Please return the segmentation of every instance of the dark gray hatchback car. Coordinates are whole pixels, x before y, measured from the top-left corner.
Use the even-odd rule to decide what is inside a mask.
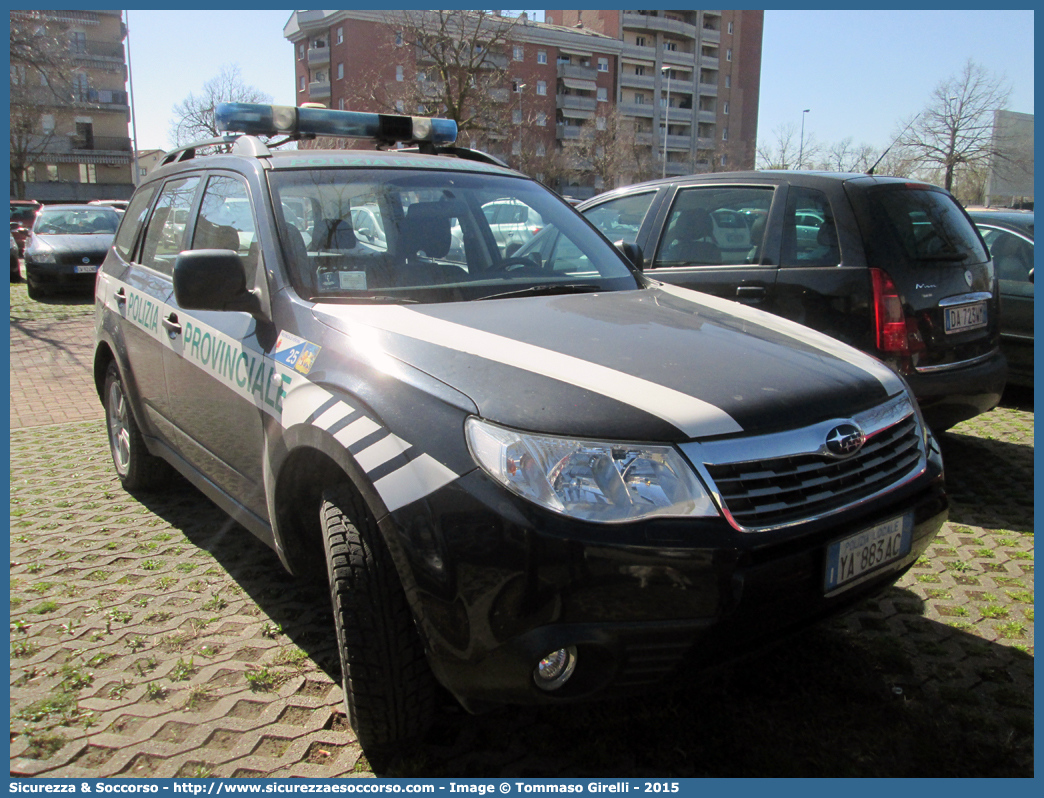
[[[641,248],[646,277],[726,298],[799,322],[880,358],[909,382],[932,429],[941,430],[995,407],[1003,391],[1008,368],[999,347],[999,295],[993,262],[973,224],[951,195],[938,187],[898,178],[822,172],[762,171],[699,175],[632,185],[591,199],[577,208],[612,241],[633,241]]]

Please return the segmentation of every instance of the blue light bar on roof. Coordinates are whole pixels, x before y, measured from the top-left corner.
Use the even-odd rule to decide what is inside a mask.
[[[457,137],[457,123],[449,119],[344,111],[318,108],[240,103],[220,103],[215,110],[216,125],[219,130],[254,135],[314,135],[374,139],[385,142],[416,142],[427,141],[437,144],[451,144]]]

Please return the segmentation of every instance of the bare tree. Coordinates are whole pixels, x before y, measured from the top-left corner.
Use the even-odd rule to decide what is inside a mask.
[[[1007,81],[969,59],[959,73],[939,83],[933,91],[928,103],[900,138],[900,144],[904,146],[922,169],[936,169],[941,173],[942,185],[948,190],[952,190],[957,170],[984,166],[995,153],[993,138],[993,113],[1007,104],[1011,90]]]
[[[206,82],[200,95],[190,94],[186,99],[174,105],[172,111],[175,115],[170,124],[169,138],[177,147],[198,140],[217,137],[221,134],[216,125],[215,116],[216,106],[223,102],[268,103],[272,101],[271,96],[257,88],[244,84],[239,65],[224,65],[217,76]]]
[[[846,172],[866,172],[880,157],[881,153],[871,145],[864,143],[855,146],[851,135],[839,141],[821,148],[821,159],[817,167],[825,171]]]
[[[819,147],[813,135],[809,134],[804,139],[803,145],[794,123],[785,123],[776,126],[771,132],[768,139],[760,141],[757,147],[757,169],[792,169],[799,168],[799,159],[806,165],[815,161],[818,156]]]
[[[44,129],[41,114],[46,108],[68,104],[71,96],[72,76],[72,62],[64,24],[38,11],[11,11],[10,16],[10,62],[11,66],[10,99],[10,188],[12,197],[25,198],[25,170],[48,150],[55,138],[55,128]]]
[[[519,20],[488,11],[434,10],[402,10],[388,13],[387,23],[395,32],[400,44],[385,46],[384,53],[388,58],[377,57],[369,75],[359,75],[353,105],[393,113],[436,113],[457,123],[459,143],[463,146],[474,146],[508,137],[503,131],[512,130],[511,115],[517,104],[517,94],[513,92],[508,70],[512,33]],[[414,76],[390,81],[385,73],[387,63],[394,63],[402,47],[412,48]]]

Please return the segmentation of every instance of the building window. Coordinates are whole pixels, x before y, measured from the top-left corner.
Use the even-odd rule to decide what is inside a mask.
[[[302,60],[304,58],[305,48],[303,43],[298,43],[297,48],[297,54],[298,60]]]
[[[638,76],[643,76],[645,73],[645,66],[641,65],[636,65],[634,68],[634,74]]]
[[[722,140],[727,142],[728,138],[728,129],[727,127],[723,129]]]
[[[53,134],[55,127],[55,119],[53,115],[49,114],[44,114],[41,118],[41,127],[43,134],[48,135]]]
[[[608,102],[607,87],[597,87],[597,102]]]
[[[404,112],[404,101],[398,99],[395,104],[396,110],[399,114]]]
[[[58,164],[43,164],[43,175],[47,182],[58,182],[59,180]],[[38,177],[40,176],[38,171]]]
[[[720,165],[723,166],[727,165],[727,157],[726,155],[722,155],[720,159]],[[731,27],[731,22],[730,25]]]
[[[512,83],[512,92],[517,93],[522,93],[522,85],[521,81],[513,80]]]
[[[546,81],[541,80],[537,82],[536,91],[537,95],[545,96],[547,93],[547,85]]]
[[[729,103],[727,100],[723,105],[723,114],[728,115],[729,113]]]
[[[97,183],[96,167],[95,164],[79,164],[79,183]]]
[[[643,36],[636,36],[635,41],[636,46],[642,47],[646,47],[646,38]]]
[[[522,120],[522,114],[521,110],[517,109],[513,109],[512,114],[512,124],[521,124]]]
[[[606,118],[603,116],[596,116],[596,130],[602,131],[606,129]]]
[[[71,31],[69,35],[70,37],[70,46],[71,52],[78,54],[86,54],[86,33],[79,31]]]
[[[337,68],[337,79],[341,81],[344,77],[344,67],[343,63],[338,63]]]
[[[73,95],[74,101],[78,101],[85,102],[89,101],[89,93],[90,89],[88,76],[84,73],[79,73],[74,76],[73,83]]]
[[[536,149],[536,155],[539,157],[544,157],[546,154],[546,149],[544,143],[539,143]]]
[[[396,81],[401,82],[404,80],[404,71],[403,66],[397,64],[396,69]],[[418,77],[420,80],[423,73],[419,73]]]
[[[403,34],[401,31],[397,31],[395,37],[395,46],[403,46]]]
[[[663,43],[663,51],[677,51],[677,43],[666,39]]]
[[[517,46],[513,46],[513,61],[524,61],[524,47],[515,45]]]
[[[306,77],[302,75],[299,78],[299,91],[305,91],[306,85]]]
[[[336,33],[336,44],[343,44],[343,27],[338,27]]]
[[[608,58],[598,58],[598,71],[603,72],[609,72],[609,65]]]
[[[536,119],[536,124],[542,127],[546,126],[547,116],[545,112],[538,112]]]
[[[596,190],[600,190],[604,188],[604,178],[600,175],[596,175],[594,179],[594,187]]]
[[[345,99],[341,97],[338,101],[338,109],[341,110],[345,110]]]
[[[328,82],[328,77],[326,71],[315,71],[315,82],[320,83],[324,83]]]
[[[640,93],[635,93],[634,97],[634,101],[636,105],[645,105],[645,98],[644,94]]]
[[[732,50],[733,49],[729,48],[726,51],[726,61],[731,62],[732,60]]]
[[[512,144],[512,155],[519,155],[521,152],[521,145],[519,141],[515,140]]]
[[[725,88],[731,88],[731,75],[729,74],[725,76]]]
[[[537,64],[547,64],[547,55],[546,51],[542,50],[537,50]]]
[[[571,58],[569,55],[560,53],[557,57],[557,64],[571,64]]]
[[[734,30],[734,24],[731,20],[728,24],[727,28],[727,32],[729,35],[733,34]],[[724,164],[724,160],[723,158],[723,162]]]

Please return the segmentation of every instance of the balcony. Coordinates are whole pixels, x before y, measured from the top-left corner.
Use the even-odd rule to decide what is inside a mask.
[[[694,90],[694,83],[690,80],[684,80],[672,78],[670,81],[670,91],[672,95],[685,94],[691,95]],[[663,92],[667,92],[667,78],[662,78],[660,87]]]
[[[656,134],[649,132],[635,134],[635,143],[639,145],[650,146],[654,146],[658,149],[662,149],[664,145],[664,137],[662,133]],[[673,135],[666,136],[666,146],[668,150],[688,152],[691,148],[691,141],[689,136]]]
[[[556,124],[556,138],[562,140],[576,140],[581,138],[583,134],[583,128],[579,126],[560,124]]]
[[[578,65],[568,64],[557,64],[557,78],[569,78],[594,81],[598,73],[596,67],[592,66],[586,67]]]
[[[87,40],[73,43],[71,49],[72,58],[80,59],[88,57],[117,59],[122,63],[124,59],[124,48],[122,43]]]
[[[698,150],[712,150],[716,149],[718,143],[715,138],[701,137],[697,139],[696,145]]]
[[[654,116],[656,109],[652,103],[646,104],[625,103],[621,102],[617,106],[620,112],[626,116],[632,116],[650,118]]]
[[[717,115],[715,111],[707,110],[700,110],[698,114],[698,121],[701,123],[715,124],[717,120]]]
[[[307,52],[307,62],[310,67],[324,65],[330,63],[330,47],[318,47],[310,48]]]
[[[700,32],[700,40],[707,43],[720,43],[721,37],[720,30],[704,27]]]
[[[696,38],[697,32],[696,26],[688,23],[663,17],[638,14],[631,12],[623,12],[622,17],[623,28],[655,31],[659,31],[689,38]]]
[[[703,56],[700,61],[701,68],[712,69],[716,70],[719,69],[719,58],[715,57]]]
[[[587,97],[575,95],[570,95],[558,94],[556,97],[556,108],[561,109],[565,109],[594,112],[597,107],[597,99],[594,97]]]
[[[624,42],[621,51],[621,58],[633,58],[645,60],[654,60],[656,51],[655,46],[640,46],[633,44]]]
[[[672,66],[676,65],[680,66],[684,66],[691,70],[695,61],[695,52],[685,52],[678,50],[661,50],[663,64]]]
[[[120,90],[89,89],[85,90],[74,90],[72,97],[73,105],[89,105],[116,106],[121,110],[128,107],[128,92]]]
[[[655,89],[655,75],[641,75],[622,73],[620,76],[620,83],[622,87],[637,88],[641,88],[651,90]]]
[[[117,137],[97,136],[82,138],[73,136],[69,141],[71,151],[94,151],[117,152],[131,152],[131,139],[126,137]]]
[[[311,82],[308,84],[308,88],[310,99],[330,98],[331,94],[331,83],[327,81],[325,82]]]
[[[670,176],[684,176],[692,173],[692,169],[691,164],[687,161],[682,162],[672,161],[668,161],[666,164],[666,174]]]
[[[718,90],[717,84],[710,84],[700,82],[698,89],[699,94],[705,96],[717,96]]]

